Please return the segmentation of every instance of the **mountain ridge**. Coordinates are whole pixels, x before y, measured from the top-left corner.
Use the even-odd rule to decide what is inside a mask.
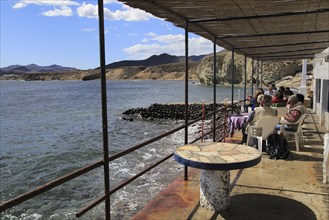
[[[111,69],[123,67],[132,66],[143,66],[147,67],[173,63],[180,63],[185,61],[185,56],[177,56],[166,54],[168,53],[162,53],[164,54],[157,55],[153,55],[146,59],[142,60],[125,60],[111,63],[106,65],[106,69]],[[192,55],[194,56],[189,56],[189,62],[198,62],[202,60],[206,55],[198,55],[200,56]]]
[[[107,67],[111,67],[106,69],[106,79],[111,80],[184,80],[186,68],[185,61],[185,57],[173,56],[168,54],[152,55],[145,60],[133,61],[121,61],[108,64]],[[86,70],[62,71],[57,69],[66,68],[55,64],[42,68],[35,64],[25,65],[13,65],[9,67],[13,70],[6,72],[1,67],[0,80],[24,80],[26,81],[37,80],[41,81],[46,80],[94,80],[100,78],[100,72],[99,68]],[[249,85],[253,81],[258,87],[262,78],[263,85],[267,86],[272,83],[281,84],[285,86],[294,87],[300,83],[301,79],[302,64],[300,60],[272,61],[267,61],[263,63],[263,73],[261,77],[259,72],[255,66],[255,74],[252,79],[251,59],[247,58],[247,76],[246,80]],[[209,55],[193,56],[189,57],[188,74],[189,80],[199,81],[202,85],[212,85],[213,79],[213,55]],[[216,84],[228,85],[232,85],[232,52],[223,50],[216,53],[216,59],[217,67]],[[244,56],[237,54],[235,57],[234,70],[234,85],[242,85],[245,80],[244,74],[245,62]],[[313,64],[309,59],[307,76],[311,79]],[[30,69],[37,69],[42,72],[34,72]],[[307,84],[311,87],[312,81],[308,80]]]
[[[141,60],[124,60],[111,63],[106,65],[106,69],[112,69],[125,67],[138,66],[142,66],[146,67],[155,66],[166,64],[172,64],[181,63],[185,62],[185,56],[180,56],[170,55],[165,53],[158,55],[153,55],[145,59]],[[0,75],[9,74],[14,74],[37,73],[54,72],[71,71],[80,71],[82,70],[72,67],[66,67],[54,64],[47,66],[40,66],[36,64],[21,65],[15,64],[17,65],[11,65],[6,67],[0,68]],[[189,62],[200,62],[206,55],[194,55],[189,57]],[[94,69],[95,71],[101,67],[98,67]]]
[[[13,74],[35,73],[53,72],[72,71],[79,71],[79,69],[71,67],[66,67],[55,64],[54,64],[47,66],[40,66],[36,64],[30,64],[26,65],[12,65],[2,68],[0,68],[1,75],[5,74],[9,72]]]

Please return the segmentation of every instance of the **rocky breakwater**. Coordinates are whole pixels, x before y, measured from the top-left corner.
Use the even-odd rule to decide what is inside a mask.
[[[124,112],[122,119],[129,121],[134,121],[135,116],[148,120],[165,120],[163,119],[172,120],[185,120],[185,104],[160,104],[156,103],[146,108],[137,108],[129,109]],[[222,128],[218,129],[218,127],[224,123],[225,119],[225,108],[224,104],[216,104],[216,109],[220,111],[216,115],[216,127],[218,131],[216,134],[216,141],[221,141],[224,136],[224,129]],[[202,111],[203,105],[200,103],[196,103],[188,105],[189,120],[197,119],[202,117]],[[213,128],[213,117],[211,116],[205,119],[204,129],[204,133],[210,132]],[[213,104],[204,104],[204,116],[213,111]],[[201,136],[201,121],[191,126],[196,126],[198,131],[195,135],[196,137]],[[205,139],[212,139],[212,132],[209,134],[204,136]],[[226,130],[228,130],[228,125],[226,125]],[[230,111],[229,109],[226,110]]]
[[[156,103],[146,108],[139,108],[129,109],[122,114],[126,115],[135,115],[139,116],[144,119],[170,119],[181,120],[185,119],[185,105],[183,104],[160,104]],[[202,116],[202,104],[194,103],[196,104],[189,104],[188,109],[189,115],[189,119],[191,120],[199,118]],[[208,114],[209,112],[213,111],[213,104],[205,104],[204,107],[204,114]],[[216,104],[216,109],[223,107],[223,105],[221,104]],[[127,117],[124,118],[127,119]]]

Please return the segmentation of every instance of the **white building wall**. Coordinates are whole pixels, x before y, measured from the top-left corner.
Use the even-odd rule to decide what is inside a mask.
[[[329,48],[328,48],[321,53],[315,55],[314,64],[314,96],[313,98],[314,102],[313,109],[315,113],[319,116],[320,124],[325,126],[328,131],[329,129],[329,114],[328,110],[329,94]]]

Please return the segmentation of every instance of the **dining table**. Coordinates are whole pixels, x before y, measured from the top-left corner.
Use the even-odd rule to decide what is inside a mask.
[[[207,142],[205,143],[197,143],[184,145],[176,148],[174,156],[175,160],[179,163],[189,167],[197,168],[201,170],[200,177],[200,205],[208,210],[217,211],[223,210],[228,208],[230,204],[230,170],[247,168],[257,165],[261,160],[261,155],[257,149],[246,145],[221,142]]]
[[[248,113],[242,113],[238,114],[234,114],[230,116],[229,115],[228,122],[230,125],[230,129],[229,134],[232,138],[236,130],[241,130],[244,122],[246,122],[249,116]]]

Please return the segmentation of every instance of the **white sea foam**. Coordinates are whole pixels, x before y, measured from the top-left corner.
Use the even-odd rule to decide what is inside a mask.
[[[12,220],[37,220],[42,219],[42,215],[37,213],[27,214],[28,213],[23,213],[19,216],[14,216],[9,214],[5,214],[1,219]]]

